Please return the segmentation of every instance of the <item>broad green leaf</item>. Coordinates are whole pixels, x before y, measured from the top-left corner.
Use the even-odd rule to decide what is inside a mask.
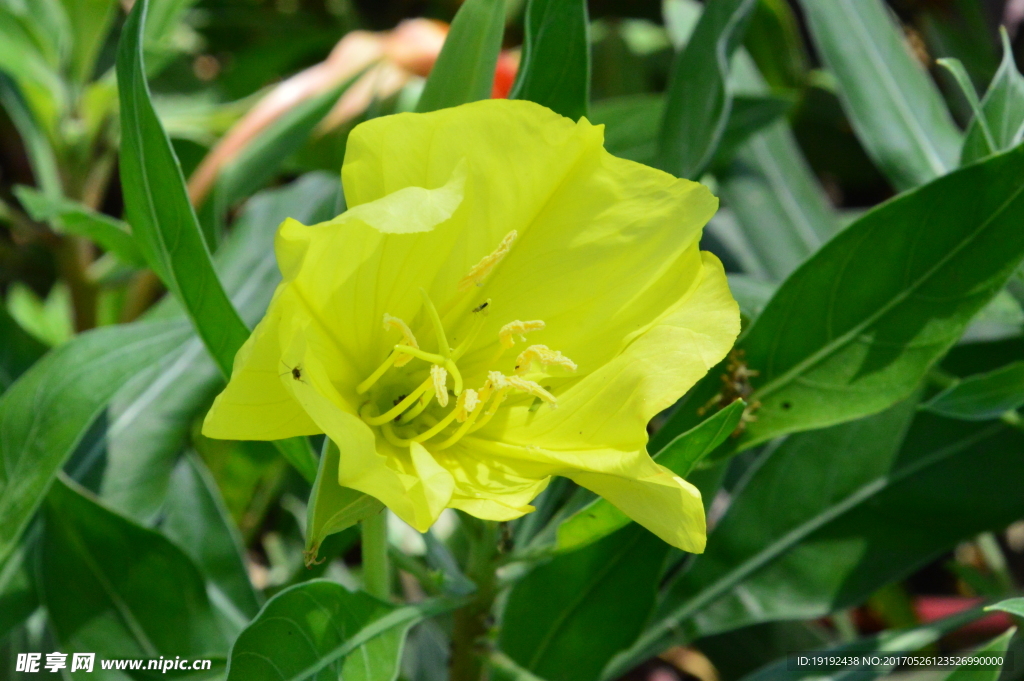
[[[736,217],[736,230],[731,242],[723,240],[734,254],[749,253],[748,273],[770,281],[781,281],[835,233],[840,228],[829,201],[803,156],[787,122],[779,120],[740,146],[728,166],[717,171],[723,201]],[[733,62],[731,83],[741,92],[764,97],[768,86],[747,54],[739,50]],[[717,234],[720,223],[712,223],[711,233]],[[742,101],[738,93],[736,102]]]
[[[952,418],[971,420],[985,420],[994,419],[1006,412],[1024,405],[1024,361],[1017,361],[990,372],[966,377],[942,391],[922,406],[932,412]]]
[[[839,83],[838,94],[852,126],[868,154],[898,190],[909,189],[943,175],[955,166],[962,139],[936,87],[922,66],[911,53],[899,28],[882,0],[800,0],[810,31],[822,59]]]
[[[719,674],[719,678],[740,679],[796,651],[809,651],[819,649],[833,644],[835,639],[828,627],[819,622],[777,621],[762,623],[703,638],[694,644],[711,662]]]
[[[999,602],[986,608],[986,610],[996,610],[1006,612],[1017,617],[1021,617],[1024,618],[1024,598],[1014,598]]]
[[[0,640],[6,638],[9,633],[24,622],[40,605],[33,580],[29,575],[29,567],[25,562],[26,549],[23,547],[18,549],[0,570]]]
[[[7,390],[21,374],[27,370],[46,352],[47,348],[44,344],[25,331],[8,313],[4,307],[0,305],[0,394]]]
[[[887,630],[878,634],[827,648],[807,652],[811,654],[828,656],[837,655],[868,655],[915,651],[937,643],[944,636],[983,617],[985,612],[980,608],[974,608],[930,623],[904,630]],[[811,667],[803,669],[789,669],[789,659],[782,659],[744,677],[741,681],[795,681],[806,678],[816,681],[870,681],[888,673],[891,669],[884,667],[829,670]]]
[[[654,460],[673,471],[678,476],[686,478],[698,464],[736,430],[746,405],[742,400],[737,400],[690,430],[678,436],[653,456]],[[602,498],[598,498],[572,515],[558,526],[556,545],[559,551],[568,551],[590,544],[629,524],[630,520],[624,513]]]
[[[416,108],[420,112],[427,112],[489,98],[491,93],[497,60],[501,47],[505,21],[505,0],[466,0],[459,9],[452,23],[442,50],[429,76]]]
[[[709,538],[707,553],[696,558],[691,568],[670,586],[651,625],[621,663],[636,662],[663,648],[680,635],[690,639],[762,621],[815,618],[860,602],[883,585],[901,578],[965,538],[1006,525],[1024,512],[1024,498],[1017,492],[1024,465],[1019,455],[1024,435],[1000,423],[975,423],[945,419],[920,411],[904,438],[903,434],[914,404],[906,401],[877,416],[836,427],[791,436],[765,453],[736,491],[730,509]]]
[[[1024,256],[1024,233],[1018,228],[1024,216],[1024,147],[953,173],[877,207],[835,237],[786,280],[738,345],[751,369],[758,371],[751,400],[761,402],[756,421],[749,425],[739,447],[745,448],[788,432],[822,427],[878,412],[908,395],[931,366],[956,342],[974,315],[1001,289]],[[691,411],[705,396],[695,393],[693,403],[681,411]],[[704,383],[706,391],[719,390],[710,379]]]
[[[96,652],[98,657],[111,658],[172,657],[207,658],[222,657],[227,649],[227,640],[218,628],[201,575],[189,558],[160,533],[139,526],[106,509],[61,479],[51,489],[46,503],[45,528],[39,565],[41,596],[64,652],[83,651]]]
[[[60,0],[68,17],[68,23],[72,33],[71,48],[69,58],[69,69],[73,78],[83,84],[93,76],[96,58],[105,41],[106,35],[114,18],[117,6],[116,0]]]
[[[226,508],[214,481],[200,458],[193,453],[181,459],[172,473],[160,530],[190,557],[210,584],[211,598],[215,605],[235,616],[241,627],[257,614],[262,601],[253,590],[243,559],[243,547],[241,538]]]
[[[126,213],[134,235],[148,263],[180,301],[224,376],[229,376],[235,353],[248,337],[249,331],[228,298],[214,270],[210,254],[189,201],[178,161],[151,103],[142,56],[142,28],[148,0],[138,0],[125,23],[118,48],[117,63],[122,135],[120,166]]]
[[[800,26],[790,5],[786,0],[759,0],[754,12],[744,40],[744,46],[756,63],[758,69],[773,88],[799,88],[804,86],[808,68],[808,58],[800,31]]]
[[[618,651],[632,643],[642,628],[654,604],[657,580],[669,547],[643,528],[634,524],[579,550],[559,555],[534,569],[513,587],[505,608],[499,640],[499,647],[523,668],[544,678],[562,681],[591,681],[597,678],[603,665]]]
[[[576,120],[587,114],[590,88],[590,54],[588,12],[585,0],[529,0],[526,11],[523,53],[515,84],[510,94],[510,98],[530,100],[543,105],[560,114]]]
[[[996,681],[1000,678],[1002,670],[1000,667],[979,667],[965,662],[947,676],[945,681]],[[999,657],[1005,656],[1012,640],[1017,631],[1016,627],[1012,627],[1001,635],[982,646],[969,657],[973,659],[980,660],[984,658]],[[1012,665],[1006,665],[1006,670],[1012,670]]]
[[[182,343],[188,335],[188,328],[180,323],[140,323],[104,328],[82,334],[39,360],[0,397],[0,456],[4,462],[0,469],[0,564],[7,558],[47,491],[56,473],[71,454],[87,429],[120,386],[137,373]]]
[[[739,305],[742,314],[752,320],[758,316],[773,296],[776,289],[774,285],[751,276],[743,274],[729,274],[728,279],[731,293]]]
[[[198,334],[224,376],[230,376],[234,355],[249,336],[249,331],[229,299],[214,269],[210,253],[189,200],[178,161],[152,105],[143,63],[142,26],[148,0],[137,0],[124,26],[118,48],[117,65],[122,136],[120,167],[126,210],[134,235],[150,265],[182,304]],[[274,443],[287,460],[310,481],[315,477],[316,459],[306,442],[298,437]]]
[[[726,88],[730,61],[743,36],[749,16],[756,4],[756,0],[720,0],[709,5],[698,21],[688,42],[675,59],[669,79],[665,111],[659,136],[658,167],[682,178],[697,179],[712,161],[725,130],[732,104],[732,95]]]
[[[991,154],[1009,149],[1019,143],[1024,135],[1024,77],[1017,69],[1010,41],[1005,29],[1000,29],[1004,51],[1002,61],[980,105],[984,119],[975,116],[968,127],[959,162],[964,166]]]
[[[360,73],[326,92],[296,106],[265,129],[243,149],[236,158],[222,169],[216,188],[216,200],[225,206],[231,206],[258,189],[277,172],[282,162],[305,143],[315,127],[334,106],[347,89],[364,72]]]
[[[14,188],[14,193],[33,219],[40,221],[52,221],[62,231],[90,239],[106,250],[112,252],[124,263],[138,267],[144,267],[146,262],[126,223],[93,210],[77,202],[63,197],[53,198],[33,188],[17,184]]]
[[[227,679],[231,681],[333,681],[342,677],[347,681],[390,681],[397,672],[402,644],[407,628],[421,619],[457,608],[463,601],[436,600],[403,607],[398,607],[382,602],[363,592],[350,592],[337,583],[315,580],[286,589],[269,600],[255,620],[240,634],[231,651]]]
[[[108,461],[102,487],[102,498],[116,510],[146,523],[156,514],[165,495],[168,479],[177,457],[189,435],[191,425],[223,385],[223,378],[199,339],[194,335],[119,391],[110,406],[110,423],[107,439]],[[336,176],[326,173],[311,173],[284,187],[256,194],[246,205],[225,242],[214,256],[216,269],[245,323],[254,325],[263,314],[280,277],[274,256],[273,241],[278,225],[289,216],[309,225],[331,218],[341,186]],[[172,299],[154,314],[168,316],[182,314]]]
[[[315,562],[321,544],[330,535],[346,529],[367,518],[384,510],[383,504],[375,498],[352,489],[343,487],[338,484],[338,473],[340,462],[340,452],[338,446],[330,438],[326,438],[316,479],[313,485],[307,508],[308,515],[306,526],[306,547],[305,552],[307,565]]]

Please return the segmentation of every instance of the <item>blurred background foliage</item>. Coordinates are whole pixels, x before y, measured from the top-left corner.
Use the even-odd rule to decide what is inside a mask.
[[[822,35],[843,29],[818,2],[757,0],[731,70],[732,114],[706,160],[677,173],[703,179],[722,199],[722,209],[707,230],[703,246],[723,258],[747,322],[757,317],[780,283],[832,236],[879,204],[958,165],[961,131],[972,125],[972,89],[984,94],[994,80],[1024,103],[1019,67],[1003,46],[1021,54],[1024,3],[1014,0],[892,0],[877,38],[907,45],[911,59],[875,65],[895,79],[884,102],[856,97],[857,73],[842,73],[836,40],[822,49]],[[143,42],[153,102],[173,144],[218,271],[246,324],[257,321],[276,280],[268,250],[273,231],[285,216],[312,223],[344,209],[337,181],[348,131],[365,118],[414,109],[459,3],[449,0],[153,0]],[[77,332],[131,321],[172,319],[179,311],[129,235],[118,176],[120,128],[114,64],[128,5],[100,0],[0,0],[0,389],[5,389],[48,349],[67,343]],[[203,413],[222,383],[200,342],[168,334],[167,353],[143,359],[75,450],[64,471],[121,516],[59,492],[47,503],[51,519],[80,513],[80,525],[123,528],[126,545],[110,544],[110,552],[160,553],[168,537],[201,566],[202,575],[178,552],[186,584],[167,582],[168,592],[214,583],[231,605],[217,612],[236,635],[269,595],[322,574],[348,587],[358,586],[357,532],[332,534],[321,548],[322,565],[302,566],[309,483],[270,444],[209,441],[198,433]],[[978,619],[977,602],[1013,595],[1024,582],[1024,523],[1007,524],[1018,506],[992,503],[979,491],[968,501],[993,509],[991,526],[945,531],[920,529],[936,539],[900,564],[898,556],[865,581],[840,564],[828,606],[783,590],[768,616],[709,614],[690,631],[689,646],[668,647],[661,658],[616,670],[632,679],[740,679],[791,650],[877,643],[877,632],[918,627],[918,645],[956,649],[990,639],[1011,625],[1003,614]],[[620,156],[663,167],[673,164],[658,145],[674,61],[700,14],[700,4],[678,0],[595,0],[589,4],[591,72],[587,118],[606,125],[607,147]],[[766,448],[743,451],[726,466],[705,469],[713,519],[754,480],[766,489],[785,489],[786,462],[831,448],[892,463],[900,451],[930,451],[951,422],[927,415],[911,421],[915,405],[902,402],[880,415],[833,430],[790,436],[765,466]],[[1000,418],[1022,403],[1022,285],[1018,275],[979,312],[925,389],[928,399],[960,378],[998,369],[985,414],[945,393],[928,403],[945,418]],[[0,574],[0,630],[6,655],[52,642],[74,626],[53,613],[80,607],[51,591],[55,585],[74,593],[79,565],[60,545],[82,527],[51,531],[38,549],[38,523],[26,535],[28,548],[57,562],[41,571],[11,560]],[[420,596],[432,579],[448,587],[466,577],[445,567],[465,553],[467,529],[449,516],[438,540],[391,528],[406,596]],[[920,162],[871,121],[909,103],[930,126],[928,144],[946,165],[941,173]],[[442,679],[448,645],[441,627],[427,623],[412,631],[402,674],[411,681]],[[525,1],[510,0],[492,95],[508,96],[523,52]],[[741,549],[759,533],[785,535],[785,523],[758,525],[773,502],[746,495],[724,522]],[[671,555],[658,617],[672,608],[672,592],[697,593],[714,579],[698,569],[676,576],[682,558]],[[495,658],[495,674],[530,680],[518,651],[531,642],[502,639],[511,659]],[[802,473],[806,486],[828,486],[832,460],[818,456],[819,470]],[[615,650],[632,644],[611,634],[592,664],[600,671]],[[508,615],[525,628],[544,614],[512,607]],[[555,512],[542,506],[536,521],[523,521],[524,541]],[[547,598],[538,578],[522,587],[535,601]],[[552,562],[557,579],[574,580],[572,568]],[[754,678],[796,678],[768,666]],[[1020,457],[1019,443],[1010,435],[1000,451]],[[921,506],[940,514],[944,506],[922,493]],[[209,543],[189,532],[196,527],[213,528]],[[958,59],[963,71],[941,67],[936,59]],[[1019,494],[1021,464],[1007,468]],[[572,492],[553,486],[552,505]],[[820,556],[810,549],[793,559],[813,562]],[[895,533],[891,551],[914,535]],[[1000,149],[1020,142],[1015,128]],[[48,598],[51,624],[37,607]],[[604,560],[600,542],[587,560]],[[1023,665],[1001,678],[1022,678]]]

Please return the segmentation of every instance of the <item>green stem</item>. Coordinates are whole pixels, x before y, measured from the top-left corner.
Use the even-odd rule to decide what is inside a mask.
[[[485,648],[482,644],[490,629],[490,618],[496,593],[496,556],[499,531],[497,522],[479,520],[460,513],[470,537],[469,554],[465,571],[467,576],[475,582],[477,589],[470,603],[455,612],[453,624],[450,681],[481,681],[484,677],[484,660]]]
[[[362,571],[365,590],[370,594],[385,601],[390,601],[390,576],[387,539],[387,511],[382,511],[361,522],[362,538]]]

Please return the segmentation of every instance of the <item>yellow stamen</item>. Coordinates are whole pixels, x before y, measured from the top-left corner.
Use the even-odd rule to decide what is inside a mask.
[[[368,403],[361,407],[359,413],[360,417],[369,425],[381,425],[389,422],[409,409],[413,404],[422,394],[428,390],[432,382],[430,377],[394,407],[383,414],[377,415],[371,415],[372,405]]]
[[[399,447],[407,447],[415,440],[402,438],[396,434],[391,422],[382,424],[381,429],[386,439],[392,444]]]
[[[431,378],[433,385],[433,389],[438,401],[439,405],[443,407],[447,406],[448,402],[448,393],[446,385],[447,377],[447,371],[443,366],[437,365],[432,365],[430,371]]]
[[[422,395],[419,403],[414,407],[403,414],[399,422],[401,424],[407,424],[420,415],[429,404],[434,397],[433,393],[428,391]]]
[[[392,329],[398,330],[403,337],[403,344],[413,348],[419,348],[417,340],[408,325],[402,320],[389,314],[385,313],[383,320],[385,330]],[[394,366],[399,367],[403,366],[413,359],[411,355],[404,355],[395,360]]]
[[[516,389],[539,398],[556,408],[558,400],[549,392],[537,383],[533,381],[525,379],[519,376],[510,376],[505,378],[511,386]]]
[[[448,343],[443,327],[441,319],[438,313],[425,289],[421,287],[420,291],[427,313],[432,325],[438,345],[438,351],[443,357],[448,358],[451,354],[451,349]]]
[[[525,334],[532,331],[541,330],[545,328],[545,323],[541,320],[524,321],[516,320],[503,326],[499,332],[499,339],[502,347],[508,349],[514,346],[516,337],[525,342]]]
[[[395,345],[396,352],[408,354],[424,360],[436,365],[443,366],[447,371],[451,373],[454,381],[454,385],[453,392],[457,395],[461,394],[463,387],[463,380],[460,372],[453,359],[443,357],[439,355],[402,345]]]
[[[566,371],[571,373],[577,371],[577,365],[570,359],[566,357],[559,351],[554,351],[544,345],[531,345],[517,357],[515,368],[515,375],[524,376],[530,373],[548,373],[548,368],[550,367]]]
[[[399,356],[396,352],[392,352],[384,362],[366,379],[355,387],[358,394],[363,394],[378,381],[389,368],[395,363]]]
[[[486,256],[470,269],[469,273],[460,280],[457,285],[457,291],[463,293],[476,286],[481,286],[484,280],[504,258],[510,250],[518,235],[517,230],[511,230],[503,239],[495,251]]]
[[[412,438],[415,442],[423,442],[437,435],[456,419],[461,422],[465,421],[468,415],[473,412],[477,405],[476,391],[467,388],[459,398],[454,409],[440,421],[430,428]]]
[[[486,426],[487,424],[495,414],[500,406],[503,402],[510,387],[507,386],[494,393],[492,402],[487,410],[482,417],[469,432],[474,432]]]

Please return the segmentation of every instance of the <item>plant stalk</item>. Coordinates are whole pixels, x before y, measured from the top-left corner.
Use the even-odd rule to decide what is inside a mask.
[[[362,568],[364,587],[368,593],[382,600],[390,602],[390,573],[387,538],[387,513],[383,510],[361,522],[362,540],[361,548],[362,552]]]
[[[496,560],[499,531],[498,524],[492,521],[483,521],[460,514],[470,536],[469,554],[465,573],[476,584],[477,590],[469,603],[454,613],[450,681],[480,681],[484,680],[486,647],[485,639],[491,628],[491,614],[496,593]]]

